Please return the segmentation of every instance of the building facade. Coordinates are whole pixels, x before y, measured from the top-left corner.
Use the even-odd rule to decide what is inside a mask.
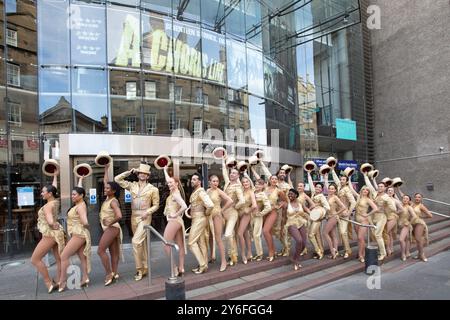
[[[447,202],[450,183],[445,174],[450,169],[449,152],[450,113],[448,109],[450,94],[448,88],[450,65],[450,49],[448,45],[450,38],[448,31],[448,19],[450,12],[450,5],[448,1],[370,1],[379,7],[381,15],[381,29],[371,31],[373,62],[373,85],[374,91],[376,167],[380,169],[383,176],[395,177],[400,176],[405,182],[404,191],[412,196],[417,192],[423,193],[424,197],[443,202]],[[434,203],[434,209],[439,212],[448,213],[448,206],[438,206]],[[432,202],[426,200],[425,205],[432,206]]]
[[[139,165],[143,159],[151,163],[158,155],[168,154],[177,159],[182,180],[188,191],[188,176],[196,171],[220,174],[220,163],[215,162],[210,152],[216,146],[226,146],[229,153],[244,161],[258,149],[262,149],[273,173],[284,163],[294,166],[294,181],[303,180],[302,164],[306,160],[315,159],[319,162],[331,155],[358,165],[371,157],[368,147],[364,50],[364,24],[360,21],[365,1],[348,0],[339,2],[326,0],[261,2],[254,0],[230,1],[208,0],[173,1],[153,0],[141,1],[9,0],[0,2],[1,15],[0,106],[0,183],[1,187],[0,228],[8,231],[0,233],[3,253],[32,248],[38,237],[31,217],[42,204],[39,199],[40,189],[49,179],[41,173],[41,163],[48,158],[58,158],[61,164],[60,189],[63,214],[70,206],[70,190],[75,181],[72,168],[85,161],[93,166],[93,175],[86,179],[85,188],[97,197],[89,203],[90,223],[96,227],[101,200],[103,169],[94,164],[95,155],[101,150],[107,150],[114,158],[113,175]],[[155,216],[154,223],[161,231],[164,227],[163,211],[166,189],[162,172],[153,169],[151,180],[161,191],[161,208]],[[122,202],[127,230],[124,235],[126,240],[130,238],[129,203]],[[92,232],[94,245],[99,240],[100,226]],[[20,199],[27,191],[30,203]]]

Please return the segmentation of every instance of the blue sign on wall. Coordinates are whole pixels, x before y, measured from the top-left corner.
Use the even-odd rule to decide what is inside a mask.
[[[352,120],[344,119],[336,119],[336,138],[356,141],[357,140],[356,129],[356,122]]]
[[[358,165],[357,161],[353,160],[338,160],[337,170],[344,170],[348,167],[353,168],[356,170],[358,169]],[[312,159],[319,168],[323,165],[326,164],[326,159]]]

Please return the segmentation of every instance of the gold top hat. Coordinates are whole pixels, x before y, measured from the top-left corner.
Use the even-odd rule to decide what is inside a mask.
[[[243,172],[248,169],[249,165],[248,163],[244,161],[240,161],[237,165],[237,168],[239,172]]]
[[[373,179],[374,178],[376,178],[379,174],[379,170],[371,170],[370,172],[369,170],[368,176]]]
[[[225,159],[227,156],[227,152],[225,148],[221,147],[218,147],[214,149],[212,153],[213,157],[218,160]]]
[[[165,166],[170,166],[171,164],[171,159],[166,155],[160,155],[155,159],[154,164],[155,167],[160,170],[164,169]]]
[[[254,156],[250,156],[248,160],[248,162],[250,166],[257,165],[260,161],[260,160],[257,156],[253,155]]]
[[[308,172],[312,172],[311,171],[317,170],[317,164],[316,166],[315,162],[311,161],[307,161],[304,165],[304,170]]]
[[[136,172],[140,173],[144,173],[149,175],[151,174],[150,171],[150,165],[143,163],[140,164],[138,169],[135,169]]]
[[[366,173],[370,172],[370,171],[374,170],[373,164],[372,166],[370,163],[365,163],[361,165],[360,169],[361,173],[365,174]]]
[[[99,166],[103,167],[112,162],[112,158],[111,157],[107,151],[100,151],[97,155],[95,159],[95,163]]]
[[[264,156],[264,152],[261,150],[257,150],[256,152],[255,150],[254,157],[255,155],[258,159],[262,160]]]
[[[337,164],[337,159],[333,157],[329,157],[328,159],[327,157],[326,163],[330,168],[334,168]]]
[[[385,178],[383,178],[381,182],[382,182],[387,186],[385,187],[390,187],[392,185],[393,181],[391,178],[387,177]]]
[[[230,156],[226,158],[226,165],[228,168],[232,168],[236,167],[237,163],[236,158],[235,160],[234,156]]]
[[[82,163],[74,167],[73,173],[74,173],[76,177],[80,178],[83,177],[87,177],[91,175],[92,173],[92,169],[90,165],[86,163]]]
[[[319,172],[321,175],[325,175],[329,173],[331,169],[327,164],[325,164],[321,166],[319,170]]]
[[[355,169],[350,167],[346,167],[346,169],[344,171],[344,175],[348,177],[352,176],[354,174],[355,170]]]
[[[392,186],[395,187],[400,187],[403,183],[402,179],[399,177],[395,177],[397,178],[392,179]]]
[[[287,164],[284,165],[280,168],[286,172],[286,174],[287,174],[291,172],[293,168]]]
[[[43,173],[47,176],[54,176],[55,174],[55,172],[59,172],[60,167],[58,162],[54,159],[47,159],[43,164],[42,169]]]

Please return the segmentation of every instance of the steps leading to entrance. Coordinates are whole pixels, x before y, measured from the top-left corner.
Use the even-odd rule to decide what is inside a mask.
[[[278,267],[273,269],[268,272],[260,272],[255,274],[250,277],[240,277],[240,281],[234,280],[236,283],[229,286],[225,283],[219,283],[209,288],[201,288],[205,292],[201,294],[195,294],[195,292],[187,292],[187,298],[199,300],[240,299],[281,299],[315,287],[350,275],[355,273],[364,271],[364,264],[354,259],[345,260],[340,258],[335,260],[327,259],[320,261],[312,259],[302,262],[303,268],[298,271],[294,271],[292,265]],[[442,222],[444,229],[434,230],[430,229],[430,246],[426,248],[427,257],[445,250],[450,247],[450,222]],[[386,258],[384,265],[389,262],[400,257],[399,247],[398,243],[395,247],[395,254]]]
[[[251,262],[246,265],[240,263],[236,266],[227,268],[226,272],[219,272],[217,263],[207,273],[200,275],[195,275],[186,268],[185,281],[186,295],[188,299],[231,299],[237,297],[245,297],[244,295],[271,287],[268,292],[257,297],[267,296],[272,293],[278,292],[274,286],[279,284],[281,290],[284,282],[289,281],[296,285],[304,284],[305,280],[321,279],[321,284],[334,280],[332,274],[346,271],[340,278],[354,272],[360,272],[362,265],[356,260],[339,258],[335,260],[326,259],[319,261],[311,258],[311,251],[302,263],[303,267],[300,271],[294,271],[291,263],[288,258],[278,258],[271,262],[264,260],[260,262]],[[152,285],[148,286],[147,279],[137,282],[132,281],[120,282],[111,287],[89,288],[85,293],[68,297],[61,297],[61,299],[165,299],[165,283],[167,276],[152,277]],[[430,236],[430,244],[447,238],[450,239],[450,220],[438,217],[428,220]],[[355,257],[357,242],[352,240],[351,245]],[[427,247],[425,253],[429,256],[431,247]],[[397,239],[396,243],[396,254],[399,250]],[[390,261],[393,257],[389,257],[386,261]],[[353,272],[351,268],[356,268]]]

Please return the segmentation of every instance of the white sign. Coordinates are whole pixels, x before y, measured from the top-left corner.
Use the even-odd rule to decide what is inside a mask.
[[[18,207],[25,206],[33,206],[34,204],[34,194],[33,187],[18,187],[17,190]]]
[[[125,194],[124,196],[125,200],[124,198],[125,203],[131,203],[132,197],[131,198],[131,193],[127,190],[125,190]]]
[[[95,204],[97,203],[97,199],[96,190],[95,188],[91,188],[90,190],[89,188],[89,193],[90,197],[89,195],[90,204]]]

